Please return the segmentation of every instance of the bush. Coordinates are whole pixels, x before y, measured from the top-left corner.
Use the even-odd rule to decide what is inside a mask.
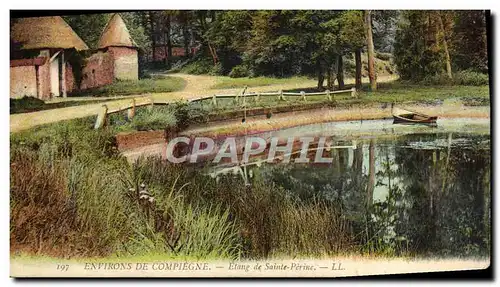
[[[217,76],[218,75],[223,75],[223,68],[221,63],[220,62],[212,66],[210,70],[209,75]]]
[[[213,64],[213,63],[209,58],[199,57],[194,59],[190,62],[183,66],[180,70],[183,73],[199,75],[202,74],[209,74],[214,65]]]
[[[392,57],[393,57],[391,53],[376,52],[375,57],[381,60],[388,61],[392,59]]]
[[[455,84],[462,85],[473,86],[477,86],[488,85],[489,83],[489,75],[468,70],[464,70],[454,74],[454,80]]]
[[[229,74],[229,77],[234,78],[238,78],[245,77],[249,76],[249,72],[247,67],[243,65],[239,65],[234,67],[233,68]]]
[[[17,113],[29,112],[33,111],[40,110],[44,108],[45,103],[44,101],[37,98],[32,97],[28,97],[24,97],[19,99],[10,99],[10,114]]]
[[[431,85],[452,85],[475,86],[481,86],[489,84],[489,78],[488,74],[484,74],[468,70],[464,71],[460,71],[453,74],[453,78],[451,79],[445,74],[439,74],[425,77],[421,82],[422,84]]]
[[[136,109],[136,113],[134,117],[131,121],[128,121],[125,113],[116,114],[110,115],[110,125],[114,130],[119,131],[136,130],[140,131],[155,130],[163,130],[169,127],[174,127],[177,125],[177,121],[174,108],[170,106],[154,106],[153,108],[147,107],[141,107]]]

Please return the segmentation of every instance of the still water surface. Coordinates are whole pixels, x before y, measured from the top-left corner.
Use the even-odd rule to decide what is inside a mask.
[[[308,135],[331,136],[337,146],[352,146],[348,148],[333,148],[330,153],[334,159],[332,164],[275,164],[249,165],[233,176],[243,176],[250,183],[257,179],[275,183],[305,199],[317,197],[336,202],[342,209],[342,216],[360,226],[368,224],[377,236],[379,243],[395,249],[427,256],[480,256],[489,254],[491,205],[490,182],[490,166],[491,162],[489,120],[455,119],[439,121],[437,128],[393,125],[391,121],[374,121],[318,124],[270,132],[266,136],[304,136]]]

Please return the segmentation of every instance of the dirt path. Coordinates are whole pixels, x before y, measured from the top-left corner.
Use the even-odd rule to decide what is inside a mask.
[[[163,93],[147,94],[118,97],[110,97],[109,100],[94,104],[73,106],[64,108],[47,110],[28,113],[10,115],[10,128],[11,132],[16,132],[36,126],[60,121],[96,115],[103,104],[107,105],[109,109],[112,109],[129,105],[131,98],[135,98],[137,103],[143,103],[149,101],[150,95],[155,101],[172,102],[181,99],[191,99],[203,96],[218,94],[230,94],[239,92],[241,88],[231,89],[211,89],[217,82],[218,77],[205,75],[171,74],[168,76],[181,77],[186,81],[186,86],[182,91]],[[311,87],[316,85],[315,80],[306,80],[308,81],[290,82],[266,86],[252,87],[248,88],[247,92],[258,91],[275,91],[281,89],[293,89]],[[97,99],[90,97],[83,97],[81,98],[58,98],[49,102],[73,101],[78,100],[84,101]],[[352,83],[352,79],[347,79],[346,84]],[[379,81],[389,80],[380,78]],[[100,96],[98,99],[107,99]]]

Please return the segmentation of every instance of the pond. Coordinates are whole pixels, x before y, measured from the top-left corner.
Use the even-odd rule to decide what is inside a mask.
[[[333,163],[321,164],[278,163],[272,164],[261,163],[238,166],[219,165],[215,169],[216,176],[229,173],[236,177],[243,177],[251,186],[253,181],[260,180],[275,184],[304,200],[319,199],[333,202],[341,208],[341,216],[351,221],[355,233],[372,234],[365,242],[366,248],[384,248],[395,252],[426,256],[485,256],[489,254],[491,222],[490,166],[491,162],[489,120],[479,119],[450,120],[440,120],[437,127],[392,125],[392,121],[380,120],[359,122],[329,123],[299,127],[270,132],[266,136],[286,137],[311,135],[318,136],[330,136],[334,144],[328,153],[333,159]]]

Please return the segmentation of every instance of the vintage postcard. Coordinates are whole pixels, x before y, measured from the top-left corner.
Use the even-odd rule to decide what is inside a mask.
[[[490,99],[491,15],[483,10],[163,10],[113,11],[10,11],[10,277],[357,277],[373,275],[411,274],[447,271],[450,277],[463,270],[491,271],[491,111]]]

